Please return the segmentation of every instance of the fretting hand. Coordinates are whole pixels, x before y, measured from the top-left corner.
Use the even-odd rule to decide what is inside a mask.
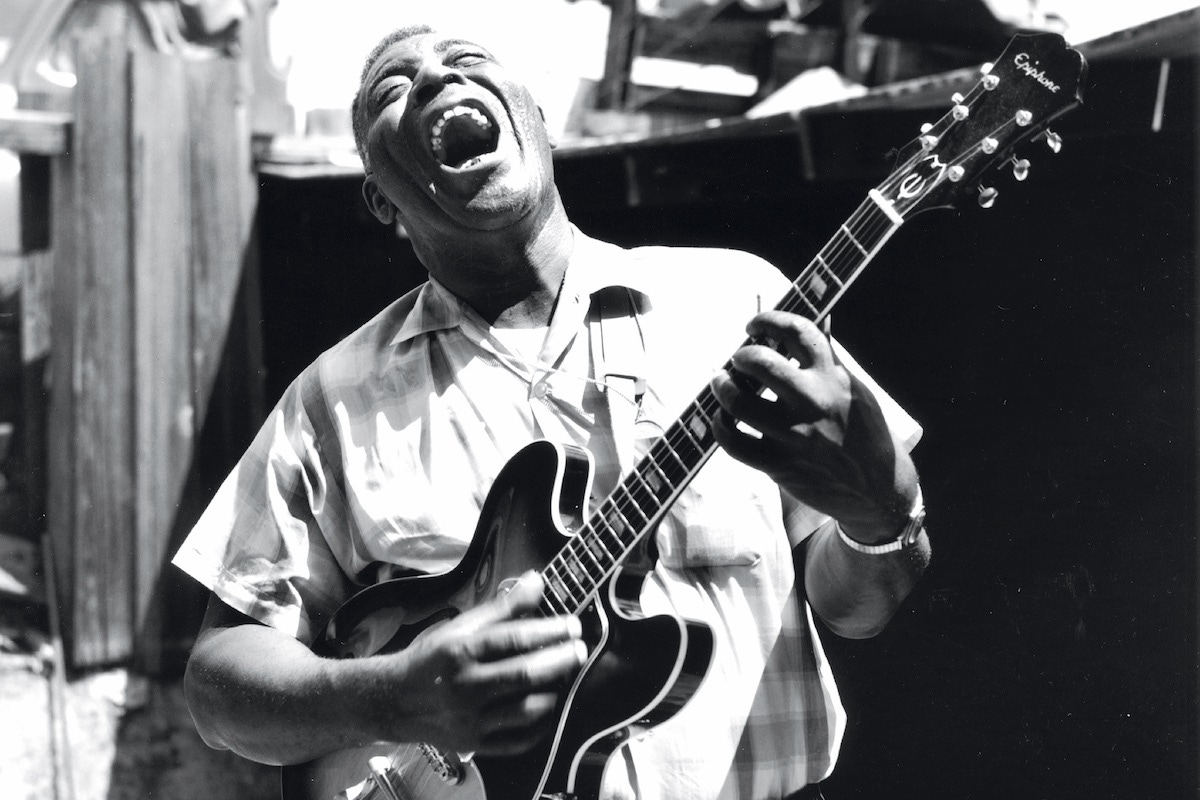
[[[864,542],[884,541],[898,535],[917,493],[916,471],[907,453],[891,436],[879,406],[867,388],[837,361],[829,341],[815,324],[800,316],[777,310],[758,314],[746,328],[752,339],[779,342],[781,352],[765,345],[753,344],[740,348],[732,358],[735,371],[757,381],[775,397],[742,387],[730,374],[721,373],[712,380],[712,388],[723,410],[713,429],[718,442],[737,460],[762,470],[797,499],[837,519],[847,534]],[[737,428],[738,421],[758,432],[760,437]]]

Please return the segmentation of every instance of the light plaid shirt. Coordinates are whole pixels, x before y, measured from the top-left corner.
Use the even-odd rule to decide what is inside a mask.
[[[552,321],[537,360],[505,345],[473,311],[433,280],[400,299],[309,367],[290,387],[173,560],[235,609],[310,643],[333,611],[358,588],[408,571],[441,572],[457,563],[468,544],[488,488],[508,457],[537,437],[588,446],[597,460],[596,503],[684,408],[744,338],[745,321],[776,303],[788,284],[774,268],[748,254],[724,250],[647,247],[626,251],[575,233],[575,250]],[[606,798],[718,798],[733,800],[777,798],[827,776],[834,766],[846,719],[807,604],[795,584],[791,547],[825,520],[804,506],[785,512],[779,490],[769,479],[718,451],[674,506],[657,533],[658,563],[646,582],[642,602],[649,612],[672,610],[712,625],[716,641],[712,667],[697,693],[675,717],[620,749],[611,760],[604,783]],[[612,353],[617,344],[589,315],[593,293],[630,289],[636,312],[624,320],[645,344],[644,354]],[[911,448],[920,434],[919,427],[838,348],[839,356],[871,386],[894,429]],[[626,363],[636,363],[642,382],[604,393],[599,383]],[[634,447],[613,444],[607,403],[630,419]]]

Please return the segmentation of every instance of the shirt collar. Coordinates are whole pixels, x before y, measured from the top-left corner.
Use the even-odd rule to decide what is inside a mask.
[[[624,287],[649,297],[649,285],[639,260],[633,257],[629,250],[588,237],[572,225],[573,248],[562,290],[564,297],[576,296],[581,299],[608,287]],[[393,345],[401,344],[419,336],[439,331],[464,327],[464,323],[469,319],[486,331],[487,326],[470,307],[431,276],[419,289],[411,312],[407,315],[392,340]]]

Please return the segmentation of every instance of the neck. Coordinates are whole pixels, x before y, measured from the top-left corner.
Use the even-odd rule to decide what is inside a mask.
[[[553,212],[528,225],[497,231],[477,233],[438,243],[436,247],[422,248],[419,254],[431,275],[469,305],[490,325],[497,327],[532,327],[548,325],[573,248],[573,232],[564,212],[559,204]]]

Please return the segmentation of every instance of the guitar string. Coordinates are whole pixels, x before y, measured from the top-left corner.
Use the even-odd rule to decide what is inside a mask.
[[[616,565],[628,550],[644,533],[637,533],[638,525],[631,525],[627,511],[634,510],[647,523],[661,511],[664,501],[656,495],[662,486],[677,483],[668,472],[677,471],[664,457],[669,454],[684,470],[680,480],[685,480],[693,470],[680,455],[682,444],[694,447],[702,460],[711,443],[694,439],[679,421],[669,427],[627,478],[601,504],[601,510],[607,503],[621,517],[623,530],[634,528],[636,534],[630,542],[625,542],[609,523],[604,525],[621,546],[622,553],[614,555],[603,539],[604,530],[597,525],[607,517],[599,510],[548,566],[568,592],[577,612],[603,578],[595,579],[592,586],[585,585],[578,572],[567,565],[567,574],[581,591],[582,597],[577,598],[568,585],[563,583],[558,563],[566,561],[564,553],[570,549],[576,567],[584,563],[579,548],[605,573]],[[821,316],[824,291],[813,304],[805,293],[805,286],[810,287],[822,266],[837,282],[836,298],[867,263],[855,264],[860,254],[868,261],[873,258],[889,229],[901,224],[891,219],[878,207],[864,201],[848,221],[802,272],[777,307],[783,310],[803,311],[801,302]],[[706,391],[692,404],[693,410],[705,417],[706,440],[711,434],[711,424],[719,410],[710,391]],[[647,516],[629,484],[633,480],[639,481],[656,508]],[[881,191],[890,191],[906,168],[902,167],[881,184]],[[643,473],[643,464],[655,468],[666,484],[655,478],[653,483],[647,481]],[[977,143],[952,161],[951,165],[964,161],[983,148]],[[600,561],[596,547],[613,562],[606,568]],[[848,255],[851,266],[850,273],[840,274]],[[910,168],[921,156],[914,153],[906,166]],[[1013,122],[1008,121],[993,131],[995,135]],[[687,440],[679,440],[677,432],[683,433]],[[622,500],[628,501],[622,513]],[[951,119],[949,114],[942,121]]]
[[[710,443],[696,441],[677,423],[672,425],[626,478],[599,506],[596,514],[568,543],[547,566],[574,605],[582,606],[604,577],[598,576],[589,583],[584,554],[606,574],[641,536],[640,532],[627,543],[609,523],[599,525],[606,517],[604,506],[609,505],[623,518],[623,530],[636,529],[643,526],[629,523],[629,511],[635,511],[647,523],[662,510],[664,499],[657,496],[662,487],[678,483],[670,474],[679,472],[666,457],[676,460],[682,469],[681,481],[693,470],[679,455],[683,442],[678,440],[676,429],[688,436],[689,443],[702,458]],[[861,248],[868,250],[864,255],[874,255],[876,237],[881,229],[894,225],[880,210],[865,202],[849,220],[842,236],[835,237],[833,249],[811,263],[792,286],[779,307],[786,308],[789,295],[803,296],[798,282],[815,273],[817,265],[824,265],[828,273],[839,281],[839,291],[850,277],[838,274],[848,253],[857,258]],[[711,404],[710,393],[706,392],[693,405],[706,417],[706,429],[711,432],[711,422],[717,410]],[[622,552],[614,554],[604,540],[604,527],[616,538]],[[650,505],[656,506],[647,514],[636,494],[636,483],[640,483]],[[596,548],[608,556],[609,564],[601,564]],[[851,227],[871,246],[866,247],[852,235]],[[569,550],[573,559],[569,564],[566,554]],[[648,473],[648,467],[655,469],[659,474]],[[869,219],[865,227],[861,224],[864,217]],[[578,597],[571,584],[579,588]],[[571,583],[563,581],[564,573]],[[647,473],[654,479],[647,480]]]

